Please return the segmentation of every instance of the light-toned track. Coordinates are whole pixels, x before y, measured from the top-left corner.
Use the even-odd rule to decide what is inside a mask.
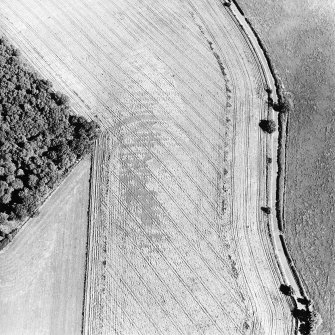
[[[274,205],[273,188],[275,164],[267,172],[266,155],[276,160],[276,137],[269,138],[258,129],[259,120],[273,114],[268,108],[265,88],[274,86],[264,61],[232,13],[217,0],[171,1],[135,0],[74,0],[3,0],[0,5],[0,27],[23,52],[27,59],[45,76],[53,80],[58,88],[68,93],[77,112],[97,120],[105,130],[95,149],[91,195],[89,253],[83,330],[85,334],[149,335],[154,334],[239,334],[272,335],[293,334],[293,324],[287,302],[278,290],[282,277],[278,268],[269,234],[271,219],[260,211],[261,206]]]

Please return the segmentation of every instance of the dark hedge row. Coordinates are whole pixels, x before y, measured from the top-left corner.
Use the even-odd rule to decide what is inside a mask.
[[[71,167],[74,163],[90,150],[92,143],[97,136],[98,128],[95,123],[86,121],[83,117],[71,115],[67,97],[54,91],[50,81],[42,79],[22,62],[18,50],[11,46],[5,38],[0,38],[0,225],[9,220],[21,220],[33,214],[47,193],[53,188],[55,184]]]

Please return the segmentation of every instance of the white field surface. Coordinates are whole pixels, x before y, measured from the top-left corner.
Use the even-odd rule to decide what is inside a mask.
[[[266,154],[276,162],[276,137],[263,134],[258,127],[259,119],[274,116],[268,108],[265,88],[274,86],[261,54],[255,51],[230,10],[222,6],[219,0],[170,1],[150,0],[2,0],[0,4],[0,28],[41,74],[55,82],[56,87],[70,95],[75,112],[98,121],[104,130],[95,150],[91,193],[89,253],[83,329],[85,334],[155,335],[176,334],[242,334],[271,335],[294,334],[294,325],[287,302],[278,289],[284,278],[278,267],[269,233],[274,215],[269,217],[260,211],[260,206],[271,205],[274,209],[275,163],[266,171]],[[72,334],[79,334],[82,329],[78,326]]]
[[[79,334],[82,323],[82,311],[84,291],[85,265],[85,257],[87,234],[87,215],[89,187],[90,160],[86,158],[77,165],[56,191],[52,194],[41,208],[39,216],[28,221],[9,246],[0,252],[0,335],[20,335]]]

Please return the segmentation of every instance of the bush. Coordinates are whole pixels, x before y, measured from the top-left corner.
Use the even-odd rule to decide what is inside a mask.
[[[0,224],[4,224],[6,223],[8,218],[8,214],[0,212]]]
[[[311,312],[307,310],[295,308],[292,312],[293,317],[294,317],[300,321],[301,322],[308,322],[310,320],[311,316]]]
[[[265,132],[269,133],[270,134],[276,131],[276,123],[272,120],[261,120],[259,124],[260,128]]]
[[[303,335],[310,335],[312,331],[312,326],[308,323],[301,323],[299,327],[299,332]]]
[[[322,321],[319,314],[317,312],[308,310],[300,310],[296,308],[296,309],[292,311],[292,315],[300,321],[299,332],[304,335],[308,335],[315,331]]]
[[[282,113],[287,113],[293,110],[293,101],[291,97],[288,93],[283,93],[279,100],[277,104],[273,104],[273,107],[275,111]]]
[[[302,304],[306,306],[310,306],[312,303],[312,301],[306,298],[297,298],[297,301]]]
[[[280,290],[284,295],[291,296],[294,294],[294,290],[292,286],[290,285],[281,284],[280,286]]]
[[[269,215],[270,213],[271,215],[271,208],[269,207],[261,207],[261,210],[265,213]]]

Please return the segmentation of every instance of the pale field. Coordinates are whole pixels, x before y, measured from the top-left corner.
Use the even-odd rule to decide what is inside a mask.
[[[89,182],[90,160],[87,158],[80,162],[59,187],[43,205],[39,217],[29,220],[17,235],[11,244],[0,252],[0,331],[2,335],[78,334],[82,324],[82,310],[84,293],[85,259],[87,235],[87,213],[89,197]]]
[[[244,334],[271,335],[292,334],[294,326],[288,303],[277,288],[286,279],[279,269],[269,234],[274,218],[261,212],[260,207],[268,204],[274,207],[274,181],[276,168],[274,163],[267,171],[266,156],[270,156],[276,161],[276,136],[270,137],[260,132],[258,125],[260,118],[274,117],[268,107],[265,89],[274,86],[260,52],[254,49],[232,14],[218,1],[125,1],[3,0],[0,5],[1,30],[22,50],[24,55],[42,75],[54,81],[56,87],[70,95],[73,107],[77,113],[97,120],[105,131],[95,149],[91,195],[89,252],[84,315],[84,334],[210,334]],[[81,333],[78,325],[74,334]]]

